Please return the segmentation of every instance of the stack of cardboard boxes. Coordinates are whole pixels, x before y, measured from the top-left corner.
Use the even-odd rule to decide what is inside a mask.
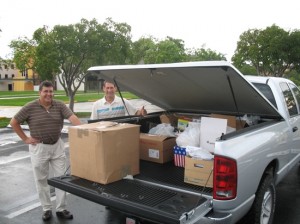
[[[106,122],[100,122],[69,127],[70,156],[71,174],[88,180],[103,184],[111,183],[122,179],[128,175],[134,176],[140,172],[139,167],[140,159],[158,163],[165,163],[174,160],[174,150],[176,147],[176,137],[172,137],[140,133],[140,126],[126,123]],[[201,160],[187,156],[182,154],[184,160],[180,165],[185,168],[183,181],[192,184],[203,186],[212,187],[213,181],[212,179],[213,161]],[[201,146],[211,151],[213,149],[216,136],[220,137],[220,133],[208,133],[210,129],[224,131],[224,125],[230,125],[235,129],[236,123],[235,117],[231,117],[220,115],[212,115],[213,119],[222,120],[223,124],[221,129],[212,126],[216,126],[208,118],[204,118],[200,121],[207,124],[200,133],[206,133],[200,137]],[[171,123],[173,126],[176,122],[176,117],[170,116],[162,115],[161,119],[162,123]],[[208,122],[203,120],[208,119]]]

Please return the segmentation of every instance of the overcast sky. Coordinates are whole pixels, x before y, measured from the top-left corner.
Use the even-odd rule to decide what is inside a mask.
[[[225,54],[229,61],[234,53],[239,36],[244,32],[250,29],[263,29],[274,24],[288,31],[296,29],[300,29],[300,0],[294,0],[206,0],[130,0],[84,0],[82,1],[74,0],[6,0],[1,2],[0,21],[0,57],[7,58],[11,52],[8,46],[10,41],[24,36],[31,38],[34,31],[46,25],[52,28],[56,25],[65,25],[79,23],[81,18],[90,20],[94,18],[100,23],[104,22],[106,18],[110,17],[114,21],[118,23],[124,22],[131,26],[132,40],[136,40],[143,36],[150,35],[161,40],[168,36],[184,40],[186,48],[209,48],[219,53]]]

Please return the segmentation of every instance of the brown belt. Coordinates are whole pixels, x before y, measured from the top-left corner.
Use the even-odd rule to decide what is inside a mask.
[[[54,142],[42,142],[42,144],[51,145],[52,145],[56,144],[58,140]]]

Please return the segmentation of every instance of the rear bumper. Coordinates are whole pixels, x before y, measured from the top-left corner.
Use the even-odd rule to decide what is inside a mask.
[[[232,214],[228,213],[217,213],[212,211],[207,214],[207,215],[202,218],[197,222],[194,224],[228,224],[233,223],[232,216]]]

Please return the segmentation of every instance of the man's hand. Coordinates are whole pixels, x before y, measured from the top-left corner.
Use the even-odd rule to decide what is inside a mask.
[[[34,138],[30,136],[31,137],[27,137],[24,141],[26,144],[30,144],[35,145],[41,142],[39,140]]]
[[[144,116],[147,115],[147,111],[146,110],[144,107],[144,106],[139,110],[137,111],[136,115]]]

